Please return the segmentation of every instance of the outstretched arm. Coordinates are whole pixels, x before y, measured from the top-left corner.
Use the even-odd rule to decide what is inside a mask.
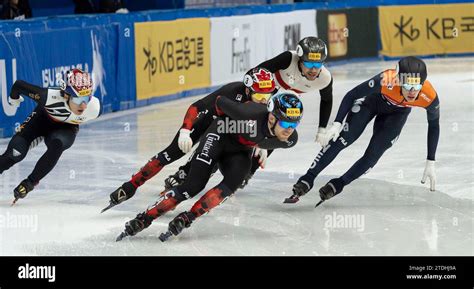
[[[282,53],[273,58],[263,62],[256,67],[259,67],[264,68],[268,70],[273,73],[277,72],[276,71],[285,69],[289,67],[291,63],[292,59],[292,55],[290,51],[286,51]]]
[[[439,118],[439,100],[437,96],[434,101],[427,108],[428,131],[427,148],[427,158],[424,172],[422,178],[421,183],[425,183],[428,178],[430,182],[430,190],[435,191],[436,178],[435,167],[435,156],[439,138],[440,133]]]
[[[435,158],[440,132],[440,124],[439,126],[440,110],[439,108],[440,104],[439,99],[440,98],[436,97],[432,104],[427,107],[428,132],[427,143],[427,159],[435,162]]]
[[[226,115],[235,120],[252,120],[257,118],[262,113],[268,112],[266,106],[264,105],[249,101],[245,103],[238,103],[224,97],[218,97],[216,101],[216,108],[219,115]]]
[[[21,80],[17,80],[12,86],[10,94],[10,98],[14,100],[18,100],[20,98],[20,94],[26,96],[32,99],[39,104],[43,106],[46,104],[48,92],[48,89],[33,85]]]
[[[193,127],[198,118],[200,113],[211,113],[215,112],[214,105],[220,89],[203,98],[198,100],[189,106],[189,107],[183,120],[182,129],[192,130]]]
[[[333,81],[332,77],[330,82],[326,87],[321,90],[320,89],[320,94],[321,98],[320,105],[319,128],[324,128],[327,126],[330,116],[332,108],[333,100]]]
[[[183,121],[182,128],[192,130],[192,129],[200,114],[206,114],[217,115],[216,108],[216,100],[218,96],[223,96],[230,99],[235,99],[236,93],[240,88],[239,83],[235,82],[223,86],[215,91],[200,99],[193,103],[188,109]]]

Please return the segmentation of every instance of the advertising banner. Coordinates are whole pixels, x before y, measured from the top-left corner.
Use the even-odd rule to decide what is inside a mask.
[[[258,28],[263,28],[264,16],[261,15],[251,17],[247,16],[239,16],[211,18],[211,51],[212,55],[211,72],[211,81],[213,85],[223,84],[229,82],[243,79],[243,74],[260,61],[264,60],[266,55],[266,48],[265,31]]]
[[[319,37],[325,41],[328,46],[328,60],[333,60],[346,59],[358,57],[372,57],[378,55],[378,34],[377,25],[378,23],[377,8],[354,8],[350,9],[328,10],[318,10],[317,15],[317,22]]]
[[[474,3],[467,3],[465,4],[430,5],[388,6],[379,7],[379,20],[382,49],[381,54],[393,57],[397,56],[418,55],[444,54],[453,53],[470,53],[474,52]]]
[[[144,100],[159,96],[167,95],[195,88],[206,87],[210,85],[210,21],[206,18],[192,18],[169,21],[135,23],[135,65],[137,100]]]
[[[211,18],[211,51],[212,55],[211,72],[211,81],[213,85],[218,85],[241,80],[245,72],[262,62],[279,54],[287,50],[294,50],[299,40],[303,37],[317,34],[315,20],[316,14],[316,10],[306,10],[302,11],[268,14],[260,14],[244,16],[220,17]]]
[[[58,80],[65,77],[65,72],[76,67],[92,73],[94,84],[93,94],[100,99],[103,106],[107,106],[116,101],[115,96],[116,80],[115,76],[116,68],[116,59],[117,31],[114,25],[98,25],[90,28],[68,28],[45,31],[24,31],[19,28],[9,31],[0,31],[0,91],[2,100],[0,112],[0,138],[12,135],[20,124],[32,111],[37,104],[28,99],[17,109],[7,102],[11,87],[16,79],[20,79],[41,87],[59,86]]]
[[[299,11],[267,14],[267,18],[271,18],[265,23],[265,27],[271,27],[271,32],[266,33],[267,44],[270,49],[267,59],[275,56],[287,50],[295,50],[300,39],[309,36],[318,36],[318,32],[316,28],[316,10],[301,10]]]

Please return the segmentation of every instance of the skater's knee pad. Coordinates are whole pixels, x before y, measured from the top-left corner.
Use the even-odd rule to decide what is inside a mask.
[[[171,196],[178,201],[178,203],[191,198],[195,195],[190,195],[188,191],[179,188],[175,188],[166,194],[170,196]]]
[[[331,145],[339,146],[341,150],[346,148],[350,146],[355,140],[355,137],[349,134],[342,134],[342,132],[338,138],[337,138],[335,142],[331,143]]]
[[[62,150],[60,151],[64,151],[70,148],[73,144],[75,139],[76,133],[75,131],[67,129],[63,129],[61,130],[55,131],[51,133],[51,134],[47,136],[45,142],[48,148]]]
[[[63,151],[64,151],[72,147],[73,143],[74,142],[62,142],[62,147]]]
[[[66,149],[64,146],[63,142],[59,138],[55,138],[50,140],[46,143],[48,150],[57,152],[61,152],[65,150]]]
[[[222,198],[224,198],[224,199],[232,195],[237,189],[237,187],[235,188],[231,188],[225,184],[223,183],[222,183],[218,185],[218,188],[222,191],[221,194]]]
[[[367,152],[364,154],[364,158],[367,163],[368,163],[370,167],[373,167],[378,161],[383,154],[383,152],[378,151],[376,152]]]
[[[219,185],[219,188],[222,189],[223,195],[225,194],[225,197],[229,196],[238,189],[240,185],[241,185],[245,178],[234,178],[231,176],[225,176],[223,182],[223,184]]]
[[[205,187],[207,183],[208,180],[202,180],[198,182],[197,181],[194,185],[193,183],[193,188],[190,189],[191,193],[189,194],[195,195],[202,191]]]
[[[189,182],[186,178],[186,180],[183,184],[178,186],[177,188],[179,192],[183,195],[185,199],[188,199],[193,197],[201,192],[205,187],[207,183],[208,182],[201,180],[202,181],[193,182]]]
[[[24,154],[18,155],[17,152],[19,152],[15,149],[8,149],[2,157],[2,162],[1,167],[5,167],[4,170],[8,169],[14,165],[15,164],[21,161],[23,159],[22,155]]]
[[[157,154],[154,158],[158,160],[162,165],[167,165],[170,163],[171,163],[176,160],[176,159],[171,156],[170,155],[166,150],[163,151]]]

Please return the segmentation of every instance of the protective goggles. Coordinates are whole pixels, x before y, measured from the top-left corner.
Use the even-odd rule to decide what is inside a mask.
[[[279,120],[281,121],[278,121],[279,126],[280,126],[285,129],[291,128],[294,129],[299,125],[299,122],[290,122]]]
[[[402,84],[402,87],[406,90],[411,91],[412,89],[416,91],[421,90],[423,85],[421,84]]]
[[[79,105],[81,105],[83,103],[87,104],[91,101],[92,97],[93,96],[84,96],[82,97],[71,97],[71,101],[76,104]]]
[[[268,101],[272,95],[271,93],[252,93],[252,97],[257,101],[266,100]]]
[[[304,61],[303,63],[305,67],[309,69],[316,68],[318,69],[322,67],[323,65],[323,63],[321,62],[312,62]]]

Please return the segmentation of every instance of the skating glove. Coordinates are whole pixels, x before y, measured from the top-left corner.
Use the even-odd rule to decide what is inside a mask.
[[[338,122],[334,122],[327,130],[326,128],[326,132],[321,143],[321,144],[323,147],[327,145],[331,140],[332,138],[332,141],[336,141],[339,136],[341,129],[342,124]]]
[[[327,131],[326,128],[320,127],[319,127],[315,138],[315,142],[319,143],[322,147],[326,146],[327,145],[326,136]]]
[[[429,178],[430,182],[430,189],[431,191],[435,191],[436,174],[435,173],[435,161],[431,160],[427,160],[426,163],[425,168],[421,182],[423,184],[425,183],[427,178]]]
[[[9,96],[8,100],[10,104],[11,105],[17,108],[21,105],[20,104],[24,101],[24,98],[21,96],[20,95],[18,99],[13,99],[10,97]]]
[[[254,152],[254,157],[259,157],[259,159],[258,161],[261,168],[263,169],[265,166],[268,154],[266,149],[256,148]]]
[[[181,150],[185,153],[187,153],[192,150],[193,142],[190,136],[191,131],[187,129],[183,128],[184,129],[180,129],[180,134],[178,140],[178,145]]]

